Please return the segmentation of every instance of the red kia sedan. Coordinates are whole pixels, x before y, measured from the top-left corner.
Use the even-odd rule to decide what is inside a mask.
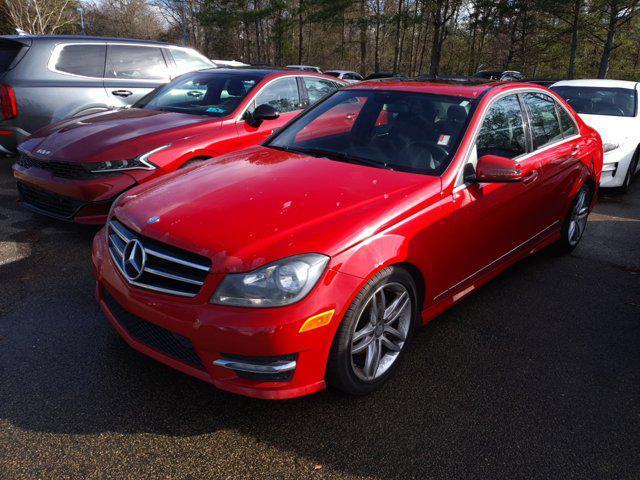
[[[468,86],[409,82],[369,83],[343,88],[298,117],[262,145],[218,158],[129,191],[115,203],[106,226],[94,237],[93,256],[99,303],[116,330],[131,346],[161,362],[229,391],[266,399],[280,399],[309,394],[329,386],[350,394],[365,394],[376,389],[394,373],[416,327],[431,320],[515,262],[552,243],[559,251],[570,252],[580,241],[596,196],[603,158],[602,139],[558,96],[541,86],[513,83]]]
[[[13,168],[23,206],[43,214],[74,222],[102,224],[115,197],[134,186],[190,164],[262,142],[276,129],[284,125],[302,110],[347,83],[332,77],[313,73],[270,70],[214,69],[189,73],[154,91],[131,108],[67,119],[38,131],[19,147],[19,157]]]

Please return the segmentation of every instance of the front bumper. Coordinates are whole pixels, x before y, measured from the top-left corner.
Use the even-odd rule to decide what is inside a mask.
[[[118,195],[136,185],[136,180],[129,175],[125,174],[111,177],[87,180],[78,180],[56,177],[50,172],[34,167],[25,168],[15,163],[13,167],[13,174],[18,183],[18,190],[22,204],[27,208],[38,213],[63,220],[87,224],[103,224],[106,220],[111,204]]]
[[[134,287],[127,283],[115,266],[107,248],[104,230],[100,230],[94,239],[93,262],[97,280],[96,293],[99,304],[107,317],[126,342],[139,351],[178,370],[212,384],[221,389],[248,396],[265,399],[284,399],[310,394],[325,388],[324,378],[328,356],[335,332],[343,315],[362,282],[360,278],[328,270],[308,297],[296,304],[280,308],[256,309],[210,305],[209,300],[224,275],[210,274],[198,296],[188,299],[160,294]],[[336,311],[329,325],[300,333],[300,326],[311,316],[332,309]],[[146,328],[153,330],[155,335],[141,335],[129,321],[131,315]],[[159,344],[150,337],[165,336],[170,342]]]
[[[620,147],[604,154],[602,175],[600,181],[600,186],[604,188],[613,188],[622,186],[624,182],[626,175],[635,154],[635,147],[631,148],[625,147]]]

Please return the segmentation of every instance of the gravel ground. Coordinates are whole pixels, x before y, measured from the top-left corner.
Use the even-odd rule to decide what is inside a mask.
[[[544,251],[515,266],[418,332],[397,375],[383,390],[365,398],[345,398],[327,392],[287,402],[262,402],[222,392],[140,355],[119,339],[94,303],[89,246],[95,229],[61,223],[31,214],[18,206],[8,160],[0,161],[0,478],[373,478],[638,479],[640,471],[640,178],[629,195],[605,194],[592,216],[584,240],[571,256],[555,257]]]

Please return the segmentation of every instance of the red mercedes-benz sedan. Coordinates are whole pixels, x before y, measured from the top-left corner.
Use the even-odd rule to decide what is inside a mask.
[[[341,89],[289,124],[262,145],[221,157],[131,190],[115,203],[106,226],[94,237],[93,254],[99,304],[119,333],[132,347],[176,369],[235,393],[270,399],[296,397],[330,387],[352,394],[365,394],[377,388],[393,374],[416,327],[450,307],[516,261],[550,244],[567,253],[579,243],[597,192],[603,155],[601,139],[560,97],[540,86],[514,83],[468,86],[406,82],[367,83]]]
[[[13,169],[22,203],[30,209],[50,216],[82,223],[103,224],[113,201],[118,195],[136,185],[196,162],[260,143],[305,108],[347,83],[333,77],[307,72],[246,69],[213,69],[189,73],[154,91],[131,108],[67,119],[38,131],[19,147],[19,157]]]

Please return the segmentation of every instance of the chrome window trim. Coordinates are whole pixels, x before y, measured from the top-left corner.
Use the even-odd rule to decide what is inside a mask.
[[[119,42],[79,41],[79,42],[58,43],[54,47],[47,63],[47,69],[51,72],[72,77],[89,80],[101,80],[116,81],[149,83],[155,81],[162,82],[166,80],[171,80],[170,73],[166,78],[158,79],[133,79],[113,78],[105,77],[103,72],[103,77],[95,77],[75,74],[58,70],[55,66],[63,49],[68,46],[89,45],[104,45],[106,49],[110,45],[123,46],[132,46],[163,49],[171,47],[162,45],[152,45],[141,43]],[[105,57],[104,73],[106,73],[106,63],[108,52],[108,48]],[[168,73],[170,68],[165,59],[165,63]]]
[[[581,132],[571,113],[552,95],[548,91],[532,87],[522,87],[502,92],[495,96],[486,107],[481,121],[473,132],[472,141],[466,151],[462,153],[464,160],[461,164],[455,177],[453,194],[471,185],[467,183],[458,183],[462,181],[464,168],[470,160],[470,156],[476,145],[478,135],[487,113],[496,101],[513,94],[536,93],[541,93],[550,96],[554,101],[558,105],[565,109],[576,126],[577,131]],[[570,137],[564,138],[556,142],[551,143],[527,153],[514,158],[518,163],[531,157],[532,155],[541,153],[550,148],[558,146],[581,137],[579,133]]]

